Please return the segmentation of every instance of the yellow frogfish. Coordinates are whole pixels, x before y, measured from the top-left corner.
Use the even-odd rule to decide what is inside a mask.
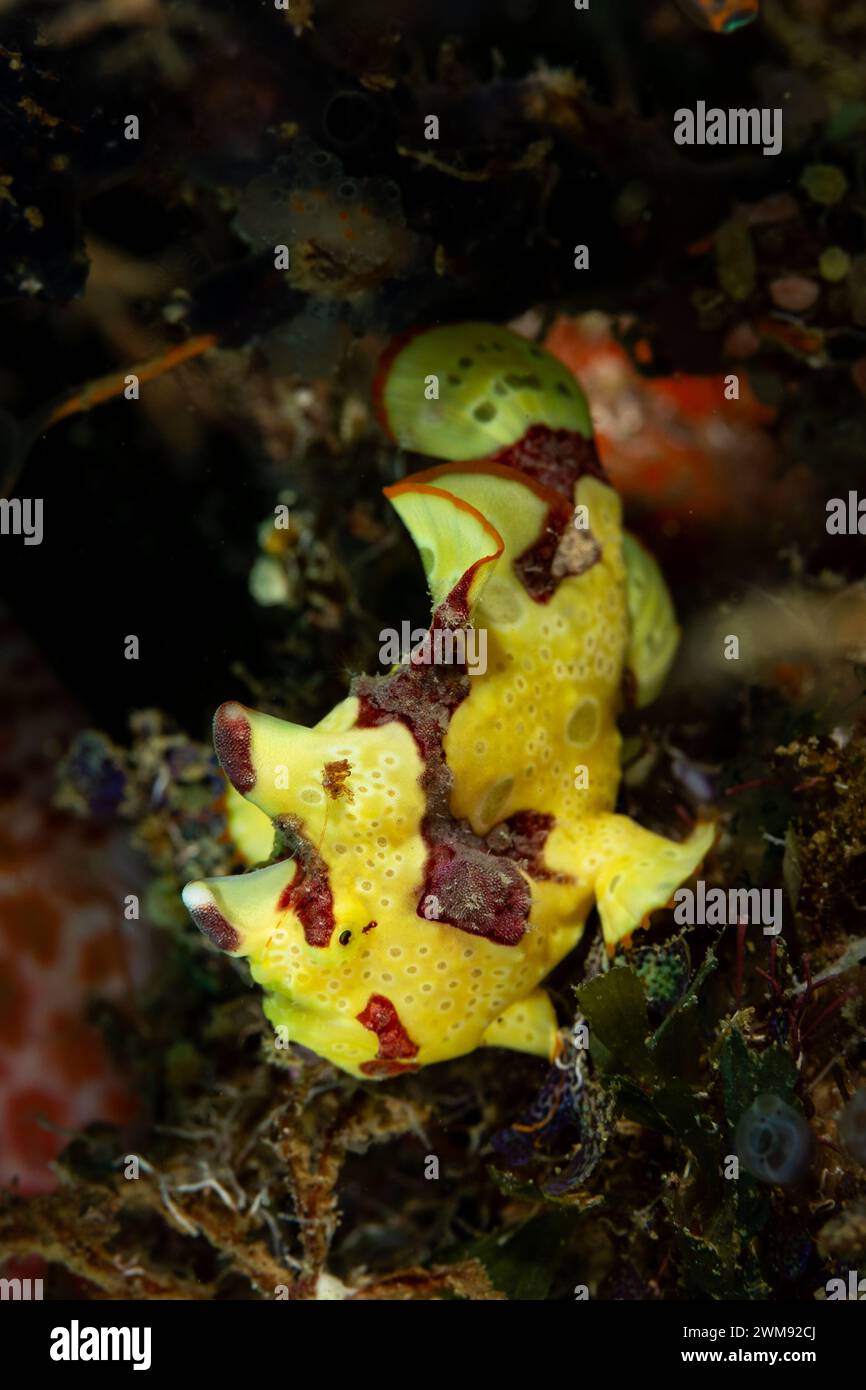
[[[713,840],[713,826],[700,823],[683,843],[666,840],[614,811],[620,775],[617,715],[626,700],[642,705],[658,694],[679,636],[667,589],[651,556],[622,529],[620,502],[598,462],[586,400],[569,370],[538,346],[492,324],[465,323],[422,331],[396,341],[383,358],[376,387],[378,417],[398,444],[437,462],[385,491],[417,547],[432,598],[431,630],[388,674],[354,678],[349,696],[311,729],[228,702],[214,716],[214,746],[236,793],[232,822],[238,846],[272,862],[243,874],[188,884],[183,897],[195,923],[222,951],[247,958],[278,1037],[297,1042],[357,1077],[389,1077],[494,1045],[552,1058],[557,1048],[557,1017],[541,981],[577,945],[594,905],[611,952],[697,868]],[[264,826],[274,848],[255,853]]]

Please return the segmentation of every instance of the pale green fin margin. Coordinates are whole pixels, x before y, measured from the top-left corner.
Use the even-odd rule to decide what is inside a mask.
[[[623,532],[623,550],[627,579],[627,597],[630,631],[626,664],[636,679],[638,708],[651,703],[659,694],[676,653],[681,633],[676,620],[670,593],[655,559],[636,538]]]

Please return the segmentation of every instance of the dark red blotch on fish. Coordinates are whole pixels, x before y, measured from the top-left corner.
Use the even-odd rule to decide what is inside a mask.
[[[366,1008],[357,1017],[358,1021],[377,1036],[379,1045],[377,1058],[361,1064],[360,1070],[367,1076],[388,1076],[418,1069],[418,1065],[409,1060],[417,1055],[419,1048],[410,1038],[393,1003],[386,996],[370,995]]]
[[[255,787],[256,777],[251,754],[251,725],[243,713],[241,706],[228,702],[220,706],[214,717],[213,734],[214,747],[221,765],[233,787],[241,794],[247,794]]]
[[[190,907],[190,914],[196,926],[221,950],[228,952],[235,952],[240,947],[240,935],[213,905]]]

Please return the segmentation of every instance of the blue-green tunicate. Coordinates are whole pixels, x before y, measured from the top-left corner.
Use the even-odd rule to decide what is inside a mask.
[[[766,1183],[787,1185],[798,1182],[806,1175],[811,1164],[813,1145],[812,1132],[803,1115],[775,1094],[765,1093],[757,1097],[753,1103],[740,1117],[735,1134],[736,1153],[743,1167],[753,1176]]]

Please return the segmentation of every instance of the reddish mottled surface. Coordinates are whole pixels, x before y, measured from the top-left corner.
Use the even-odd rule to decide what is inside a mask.
[[[555,873],[544,866],[544,847],[555,822],[553,815],[531,811],[525,811],[517,813],[501,823],[487,837],[486,844],[492,854],[499,856],[505,855],[533,878],[563,882],[573,881],[567,875]]]
[[[328,946],[336,926],[336,921],[328,868],[315,846],[307,839],[293,818],[287,818],[285,822],[278,822],[279,828],[287,838],[289,851],[297,861],[296,877],[282,892],[277,903],[277,912],[293,911],[300,921],[307,945],[323,948]]]
[[[514,560],[514,569],[528,593],[536,602],[545,603],[554,595],[563,576],[555,577],[553,573],[553,562],[566,529],[572,522],[571,514],[564,518],[560,513],[552,511],[548,513],[542,536]]]
[[[394,1005],[387,997],[380,995],[371,995],[365,1008],[357,1017],[359,1022],[377,1036],[379,1045],[377,1058],[361,1065],[361,1071],[370,1076],[395,1075],[402,1071],[410,1071],[418,1069],[411,1061],[418,1053],[418,1046],[411,1039],[401,1021]]]
[[[421,782],[428,808],[421,828],[428,843],[451,830],[449,806],[452,777],[444,756],[443,739],[454,711],[469,693],[469,678],[461,667],[412,664],[382,678],[358,677],[353,684],[353,693],[359,698],[358,727],[375,727],[394,720],[402,722],[412,734],[423,763]]]
[[[256,780],[251,754],[251,727],[240,706],[230,702],[220,706],[214,717],[213,734],[214,747],[222,767],[233,786],[240,794],[247,794],[254,788]]]
[[[443,839],[432,843],[425,870],[424,883],[418,905],[418,915],[423,918],[448,923],[470,934],[477,935],[502,945],[517,945],[526,931],[531,903],[530,888],[511,861],[491,856],[479,842],[465,843],[455,837],[449,840]],[[428,905],[432,897],[438,908],[431,918]]]
[[[510,467],[571,500],[575,484],[583,477],[590,476],[606,481],[606,476],[593,438],[586,438],[570,430],[553,430],[544,425],[537,424],[530,427],[520,441],[491,456],[491,461]]]
[[[221,950],[228,952],[236,952],[241,944],[240,935],[222,915],[215,906],[204,905],[202,906],[192,906],[189,910],[195,925]]]
[[[470,621],[470,595],[473,582],[477,572],[487,563],[486,557],[477,561],[467,569],[458,582],[433,614],[431,629],[442,628],[455,628],[468,625]]]

